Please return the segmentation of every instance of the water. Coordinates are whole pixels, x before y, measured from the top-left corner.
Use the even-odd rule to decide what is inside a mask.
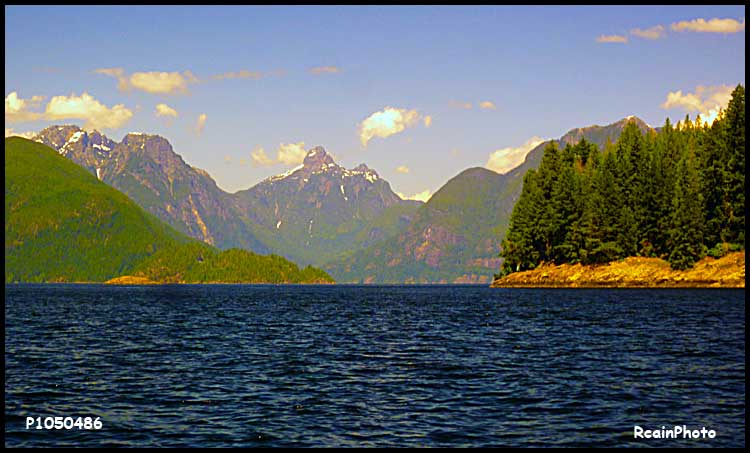
[[[561,290],[492,289],[476,286],[278,286],[208,285],[132,287],[93,285],[25,285],[5,287],[5,446],[449,446],[745,446],[745,323],[744,290]],[[26,416],[99,416],[103,426],[99,431],[25,429]],[[677,425],[716,430],[715,439],[633,439],[634,424],[650,430]]]

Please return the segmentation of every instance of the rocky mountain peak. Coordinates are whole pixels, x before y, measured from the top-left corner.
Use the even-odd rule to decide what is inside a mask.
[[[80,127],[73,125],[61,125],[59,126],[50,126],[44,129],[34,136],[32,139],[38,142],[54,148],[61,152],[61,150],[71,138],[75,135],[77,141],[85,132]]]
[[[136,143],[134,144],[149,143],[156,143],[160,142],[165,144],[171,147],[167,139],[158,135],[154,135],[137,132],[129,132],[123,139],[121,143],[126,145]]]
[[[630,115],[614,123],[605,126],[595,125],[580,128],[576,128],[569,131],[559,140],[564,147],[567,143],[576,144],[584,137],[589,141],[603,147],[608,140],[615,142],[624,128],[631,120],[635,123],[642,133],[646,133],[652,128],[641,119],[635,116]]]
[[[326,151],[322,146],[317,146],[311,149],[310,149],[304,159],[303,164],[304,168],[312,170],[317,170],[325,167],[332,164],[335,165],[335,161],[333,159]]]
[[[638,127],[643,131],[645,131],[651,128],[645,121],[638,117],[633,115],[629,115],[615,124],[624,126],[631,121],[635,122]]]

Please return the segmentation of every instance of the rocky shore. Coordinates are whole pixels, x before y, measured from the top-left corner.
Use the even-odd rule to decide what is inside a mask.
[[[668,262],[657,258],[632,257],[602,265],[584,266],[580,264],[542,265],[533,270],[514,273],[495,280],[490,286],[499,288],[522,287],[535,288],[552,287],[577,288],[745,288],[745,252],[741,251],[728,254],[718,259],[707,257],[696,263],[693,268],[683,271],[672,270]]]
[[[275,283],[253,282],[229,281],[188,282],[180,281],[154,281],[149,279],[149,278],[137,276],[121,276],[109,280],[103,283],[110,285],[154,285],[177,284],[308,284],[312,285],[335,284],[334,282],[323,280],[300,283]]]
[[[160,284],[144,277],[132,276],[121,276],[109,280],[105,282],[105,284],[124,285],[147,285]]]

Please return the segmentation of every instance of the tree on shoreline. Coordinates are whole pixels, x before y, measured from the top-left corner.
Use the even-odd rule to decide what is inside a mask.
[[[502,242],[500,255],[504,260],[500,275],[536,268],[541,262],[594,264],[609,262],[631,256],[654,256],[668,260],[674,269],[687,269],[706,254],[720,256],[728,251],[744,249],[745,207],[744,192],[745,136],[744,87],[738,84],[727,107],[711,125],[703,123],[699,117],[693,122],[687,117],[673,126],[667,118],[661,130],[642,134],[633,120],[627,124],[616,143],[609,143],[601,150],[583,140],[575,145],[569,144],[561,151],[553,141],[546,147],[539,168],[526,173],[521,196],[514,207],[507,234]]]

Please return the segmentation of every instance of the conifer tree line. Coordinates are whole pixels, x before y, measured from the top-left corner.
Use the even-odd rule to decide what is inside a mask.
[[[734,89],[728,106],[711,125],[703,122],[698,116],[693,123],[688,116],[673,126],[668,118],[661,129],[643,134],[633,121],[629,122],[615,143],[607,143],[603,150],[584,139],[574,145],[568,144],[561,150],[555,141],[548,144],[538,169],[530,169],[525,176],[521,195],[514,207],[500,255],[504,260],[500,275],[536,268],[541,263],[605,263],[631,256],[658,257],[668,260],[673,269],[687,269],[707,254],[718,258],[729,251],[745,249],[745,89],[741,84]]]

